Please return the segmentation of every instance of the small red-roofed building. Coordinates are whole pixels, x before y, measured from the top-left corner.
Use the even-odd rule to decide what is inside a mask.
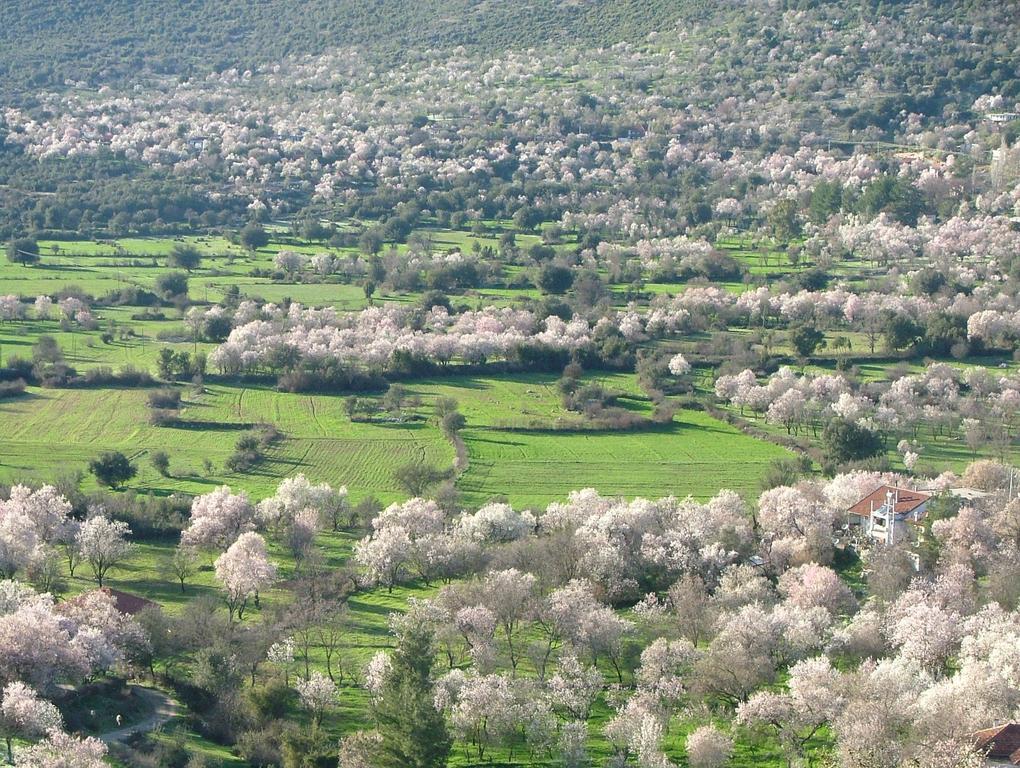
[[[900,488],[883,484],[870,494],[851,506],[848,512],[848,522],[851,527],[858,527],[862,535],[874,541],[888,545],[892,545],[904,541],[916,541],[916,532],[920,527],[924,518],[931,495],[920,491]]]
[[[978,731],[973,735],[975,747],[985,758],[989,766],[1020,766],[1020,724],[1014,722]]]
[[[101,590],[111,596],[118,611],[124,614],[133,616],[149,608],[158,607],[158,604],[140,596],[114,589],[105,587]]]

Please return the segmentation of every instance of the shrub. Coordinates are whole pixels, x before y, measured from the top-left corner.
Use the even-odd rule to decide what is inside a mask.
[[[22,377],[11,381],[0,381],[0,399],[4,399],[16,397],[23,395],[26,389],[26,382]]]
[[[27,382],[31,382],[35,381],[32,361],[19,357],[13,356],[8,358],[6,366],[0,368],[0,381],[14,381],[21,378]]]
[[[75,375],[72,368],[71,373],[63,384],[70,387],[98,387],[109,386],[138,387],[151,386],[156,383],[152,376],[147,372],[126,364],[118,373],[108,366],[100,366],[89,370],[80,375]]]
[[[155,409],[177,409],[180,407],[181,395],[179,391],[171,388],[162,388],[149,393],[148,399],[149,407]]]
[[[149,413],[148,423],[153,426],[171,426],[179,422],[179,414],[177,410],[171,409],[151,409]]]
[[[256,768],[266,768],[280,765],[281,757],[280,745],[281,731],[278,723],[273,723],[268,727],[245,731],[239,735],[236,746],[237,753],[250,765]]]
[[[150,460],[152,465],[162,477],[169,477],[170,473],[170,462],[169,455],[164,451],[159,450],[153,453]]]
[[[466,418],[458,411],[454,411],[445,414],[441,419],[440,425],[443,433],[449,436],[457,433],[466,425]]]

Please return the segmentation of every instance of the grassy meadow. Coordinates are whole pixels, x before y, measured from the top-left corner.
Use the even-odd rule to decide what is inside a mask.
[[[459,377],[416,383],[407,388],[422,401],[403,421],[352,422],[345,413],[343,396],[281,393],[266,386],[208,384],[200,394],[186,387],[179,423],[165,427],[148,424],[147,390],[130,388],[60,389],[31,388],[28,396],[0,402],[4,429],[0,437],[0,480],[49,479],[69,470],[84,470],[89,460],[105,450],[120,450],[135,461],[140,474],[127,486],[141,492],[199,494],[225,483],[258,497],[269,496],[282,478],[302,472],[315,481],[348,486],[354,500],[372,495],[387,503],[402,496],[392,480],[395,469],[416,461],[449,468],[454,451],[429,415],[436,397],[456,397],[469,424],[463,431],[470,464],[457,483],[468,503],[478,504],[502,495],[516,505],[541,508],[577,488],[594,487],[603,493],[630,496],[692,495],[707,499],[723,486],[751,494],[768,462],[787,453],[780,447],[749,437],[700,411],[679,411],[672,424],[636,431],[600,431],[577,428],[535,429],[528,426],[534,418],[553,424],[577,420],[560,405],[554,376],[531,375],[494,378]],[[228,473],[223,467],[240,435],[257,423],[270,421],[284,437],[266,450],[266,459],[246,474]],[[161,477],[149,463],[153,451],[164,451],[170,456],[171,478]],[[622,399],[638,411],[651,411],[646,398],[633,392]],[[606,377],[604,385],[633,384],[631,376]]]

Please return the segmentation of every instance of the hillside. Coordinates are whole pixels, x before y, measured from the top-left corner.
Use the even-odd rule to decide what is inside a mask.
[[[461,45],[479,49],[525,48],[553,43],[580,42],[602,45],[641,38],[698,14],[686,0],[577,0],[573,2],[534,0],[524,5],[486,0],[426,0],[410,3],[393,0],[311,0],[299,3],[292,0],[193,0],[173,4],[154,0],[106,0],[85,4],[71,0],[15,0],[0,5],[0,76],[6,89],[61,85],[66,79],[107,80],[134,76],[143,71],[178,74],[232,67],[248,67],[296,54],[319,53],[334,46],[357,46],[383,56],[434,48],[450,48]]]

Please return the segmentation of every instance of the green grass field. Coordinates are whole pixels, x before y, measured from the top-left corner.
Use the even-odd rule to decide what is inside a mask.
[[[454,450],[429,417],[435,397],[455,397],[468,421],[464,434],[470,465],[458,483],[468,503],[478,504],[505,494],[514,504],[541,507],[577,488],[594,487],[603,493],[636,496],[692,495],[706,499],[722,487],[753,493],[767,463],[787,453],[777,446],[751,438],[697,410],[679,412],[671,425],[626,432],[532,429],[535,418],[551,424],[578,420],[561,407],[553,376],[532,375],[497,378],[456,377],[410,384],[409,391],[422,399],[417,419],[400,422],[350,422],[340,396],[280,393],[268,387],[211,384],[199,395],[186,388],[180,426],[151,426],[149,422],[146,389],[30,389],[29,396],[0,402],[5,429],[0,436],[0,478],[46,480],[68,470],[84,469],[89,460],[105,450],[120,450],[135,461],[140,473],[129,485],[138,491],[203,493],[224,482],[260,497],[269,495],[282,478],[302,472],[313,480],[348,486],[354,500],[373,495],[387,502],[401,497],[391,475],[401,465],[418,461],[450,467]],[[265,461],[247,474],[228,473],[222,468],[240,434],[262,420],[273,423],[285,437],[267,450]],[[605,386],[629,393],[625,399],[635,411],[650,412],[650,403],[636,393],[632,375],[601,377]],[[148,462],[157,449],[170,454],[172,478],[161,477]],[[203,460],[212,461],[213,473],[205,471]]]
[[[180,426],[149,426],[146,390],[139,389],[54,390],[33,388],[28,396],[0,403],[5,428],[0,438],[0,478],[50,479],[63,470],[84,469],[88,461],[104,450],[119,450],[135,460],[139,473],[130,487],[162,494],[180,491],[197,495],[225,482],[260,496],[270,495],[281,479],[302,472],[315,480],[348,485],[355,499],[374,494],[387,501],[397,497],[391,472],[402,464],[425,461],[445,466],[452,461],[452,449],[437,430],[418,423],[394,425],[352,424],[342,412],[342,398],[317,395],[291,395],[264,388],[212,385],[201,395],[186,394]],[[226,472],[223,466],[238,438],[255,423],[271,421],[285,437],[267,450],[265,461],[243,476]],[[162,478],[149,464],[150,455],[158,449],[170,455],[172,478]],[[203,465],[205,458],[212,462],[215,470],[208,474]]]

